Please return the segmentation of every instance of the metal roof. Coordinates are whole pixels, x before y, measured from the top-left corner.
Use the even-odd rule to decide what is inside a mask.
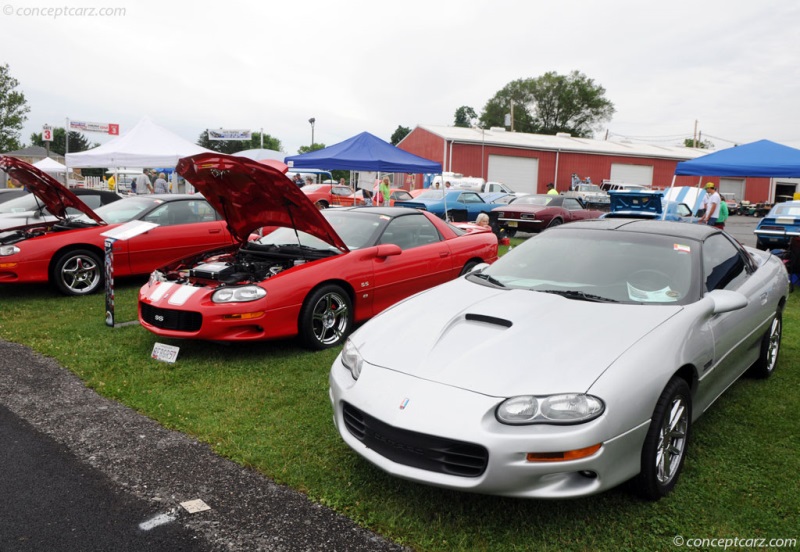
[[[495,129],[466,128],[462,127],[418,125],[418,127],[442,138],[447,141],[458,143],[477,144],[534,150],[555,151],[604,155],[610,155],[681,160],[693,159],[708,154],[709,150],[679,146],[668,146],[600,140],[562,135],[546,135],[504,131]]]

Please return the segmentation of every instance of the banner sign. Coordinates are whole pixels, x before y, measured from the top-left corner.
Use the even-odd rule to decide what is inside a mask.
[[[112,124],[77,121],[69,121],[70,130],[85,132],[99,132],[117,136],[119,133],[119,124]]]
[[[42,140],[45,141],[52,141],[53,139],[53,134],[52,127],[48,125],[44,125],[43,127],[42,134]]]
[[[217,130],[208,129],[208,135],[210,140],[236,140],[247,141],[251,140],[251,130],[239,129],[215,129]]]

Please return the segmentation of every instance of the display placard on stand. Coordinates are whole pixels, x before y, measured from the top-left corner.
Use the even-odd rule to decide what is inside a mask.
[[[132,221],[121,225],[111,230],[101,233],[101,236],[105,237],[105,287],[106,295],[105,302],[106,306],[105,321],[106,325],[110,327],[115,327],[114,299],[113,263],[113,245],[117,240],[125,241],[144,233],[160,225],[144,221]],[[134,322],[119,324],[122,325],[127,325]]]

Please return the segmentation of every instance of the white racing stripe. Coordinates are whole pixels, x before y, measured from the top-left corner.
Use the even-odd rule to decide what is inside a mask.
[[[182,305],[195,293],[202,288],[191,286],[186,286],[182,285],[178,286],[178,290],[172,294],[168,301],[169,304],[178,306]]]

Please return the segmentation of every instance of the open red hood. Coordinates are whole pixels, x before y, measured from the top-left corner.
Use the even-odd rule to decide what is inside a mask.
[[[65,186],[49,175],[28,163],[12,157],[0,155],[0,168],[6,171],[8,175],[16,180],[40,200],[51,214],[62,220],[67,218],[67,207],[77,209],[98,223],[105,224],[103,220],[90,208]]]
[[[226,220],[230,232],[243,244],[253,232],[262,227],[275,226],[292,228],[314,236],[343,251],[348,251],[347,246],[300,188],[276,168],[247,158],[216,153],[203,153],[181,159],[176,168],[177,172],[193,185]]]

